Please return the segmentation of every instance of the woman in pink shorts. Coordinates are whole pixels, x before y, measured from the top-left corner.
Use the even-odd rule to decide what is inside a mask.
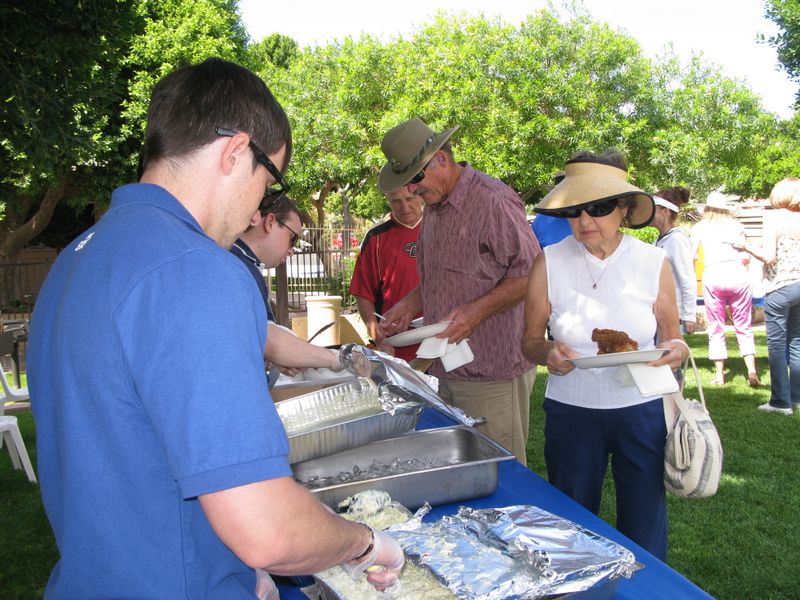
[[[751,327],[752,315],[752,288],[746,266],[750,256],[734,247],[744,245],[745,237],[744,226],[733,217],[733,208],[721,192],[712,192],[707,199],[702,219],[693,229],[691,235],[695,251],[702,244],[704,261],[703,274],[703,293],[706,315],[709,344],[709,359],[715,362],[715,377],[713,383],[719,385],[724,384],[724,363],[727,358],[725,331],[726,306],[729,306],[740,352],[747,368],[749,386],[756,387],[760,385],[755,364],[755,345]]]

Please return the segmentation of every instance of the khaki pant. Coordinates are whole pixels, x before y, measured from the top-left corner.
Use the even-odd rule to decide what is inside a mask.
[[[439,395],[446,403],[461,409],[469,416],[474,418],[483,417],[487,420],[486,425],[479,425],[477,429],[512,452],[520,463],[527,466],[526,455],[526,447],[529,429],[530,399],[536,375],[536,369],[534,368],[511,380],[495,381],[471,381],[439,379]]]

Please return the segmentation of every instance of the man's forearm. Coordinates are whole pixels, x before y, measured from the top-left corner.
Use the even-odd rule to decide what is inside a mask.
[[[507,277],[500,281],[495,287],[485,294],[472,302],[478,307],[483,315],[483,320],[491,316],[505,311],[521,302],[525,296],[528,278],[526,277]]]
[[[375,314],[376,307],[373,301],[365,297],[356,296],[357,307],[360,315],[366,327],[369,337],[376,340],[378,336],[377,321]]]
[[[268,329],[267,342],[264,354],[265,359],[272,363],[285,367],[310,368],[330,367],[334,360],[334,353],[329,349],[311,344],[299,338],[277,326],[271,324]]]
[[[201,505],[217,535],[242,560],[251,567],[262,568],[276,574],[292,575],[315,572],[352,559],[365,549],[369,541],[369,533],[361,526],[347,522],[329,511],[306,490],[289,477],[257,482],[201,496]]]

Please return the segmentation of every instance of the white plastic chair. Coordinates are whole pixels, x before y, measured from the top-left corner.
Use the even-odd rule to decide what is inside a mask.
[[[0,364],[0,378],[2,381],[2,387],[5,394],[3,401],[7,403],[14,402],[23,402],[31,400],[27,387],[22,387],[18,388],[9,384],[6,376],[6,372],[1,363]]]
[[[30,482],[37,483],[37,480],[18,426],[17,418],[12,416],[0,416],[0,435],[3,439],[10,455],[14,467],[17,471],[24,467],[25,472]]]
[[[30,408],[28,388],[17,388],[9,384],[5,372],[0,362],[0,378],[2,381],[2,392],[4,392],[0,398],[0,418],[2,418],[6,411],[23,410]],[[3,436],[0,436],[0,450],[2,449],[4,441]]]

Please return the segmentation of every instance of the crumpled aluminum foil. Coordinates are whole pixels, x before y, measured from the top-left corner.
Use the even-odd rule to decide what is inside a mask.
[[[408,522],[388,528],[391,535],[400,543],[410,560],[431,570],[449,590],[461,598],[477,600],[527,599],[582,591],[618,577],[629,577],[640,567],[629,550],[577,524],[529,504],[480,510],[461,506],[457,515],[443,517],[434,523],[422,523],[420,511]]]
[[[384,353],[351,343],[343,346],[339,351],[341,360],[345,367],[359,377],[368,379],[378,387],[379,393],[384,390],[411,401],[422,402],[468,426],[484,423],[484,420],[470,417],[459,408],[450,406],[444,403],[435,391],[438,386],[438,380],[413,369],[406,362]]]

